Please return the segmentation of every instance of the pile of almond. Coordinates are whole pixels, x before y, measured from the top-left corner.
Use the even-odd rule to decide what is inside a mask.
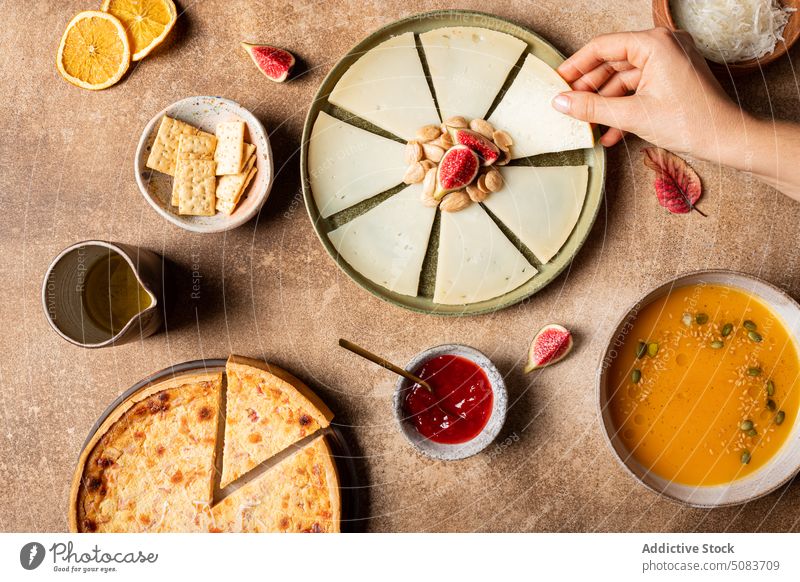
[[[453,116],[440,125],[427,125],[417,130],[416,139],[406,144],[404,159],[409,166],[403,178],[406,184],[423,183],[422,202],[427,206],[434,207],[439,206],[443,211],[454,212],[464,209],[474,202],[478,203],[484,201],[488,195],[501,189],[504,182],[501,174],[494,166],[507,165],[511,158],[510,151],[513,141],[507,132],[496,129],[484,119],[474,119],[468,122],[463,116]],[[463,150],[466,145],[474,152],[474,161],[461,156],[465,161],[460,164],[474,164],[478,170],[450,165],[445,169],[459,174],[444,177],[442,161],[456,149]]]

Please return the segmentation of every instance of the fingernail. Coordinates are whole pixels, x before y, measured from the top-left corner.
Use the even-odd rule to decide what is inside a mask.
[[[560,112],[565,113],[569,113],[570,107],[570,99],[566,94],[561,94],[552,99],[551,103],[554,109]]]

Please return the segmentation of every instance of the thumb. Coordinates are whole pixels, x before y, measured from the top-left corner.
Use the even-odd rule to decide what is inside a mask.
[[[636,101],[628,97],[604,97],[596,93],[583,91],[573,91],[560,94],[553,99],[552,106],[560,112],[580,120],[630,131],[630,125],[635,117]]]

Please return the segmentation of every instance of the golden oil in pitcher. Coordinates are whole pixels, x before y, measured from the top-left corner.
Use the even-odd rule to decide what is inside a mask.
[[[82,298],[85,310],[93,322],[113,335],[118,334],[132,318],[151,305],[152,301],[150,295],[142,286],[127,261],[118,254],[109,253],[91,266],[86,274],[82,294]]]

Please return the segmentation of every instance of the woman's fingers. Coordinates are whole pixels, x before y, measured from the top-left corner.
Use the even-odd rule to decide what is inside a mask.
[[[586,73],[572,83],[572,89],[578,91],[596,91],[616,72],[610,63],[602,63],[594,69]]]
[[[621,97],[629,94],[635,92],[641,79],[641,71],[638,69],[630,69],[632,70],[623,71],[616,73],[610,77],[604,85],[599,89],[598,93],[603,96],[608,97]]]
[[[605,147],[610,147],[615,145],[623,139],[626,134],[627,133],[617,128],[612,127],[607,130],[601,137],[599,141]]]
[[[652,31],[614,33],[596,37],[570,57],[557,68],[558,72],[567,82],[572,83],[588,72],[592,71],[603,63],[611,61],[625,61],[637,68],[642,68],[647,60],[655,35],[664,34],[659,28]]]
[[[633,119],[641,119],[641,105],[638,99],[630,97],[605,97],[592,92],[573,91],[560,94],[553,99],[552,106],[561,112],[581,120],[624,129],[631,129],[629,125]]]
[[[596,91],[608,81],[616,72],[633,69],[633,65],[625,61],[615,61],[611,62],[606,62],[601,64],[593,70],[588,72],[572,83],[572,89],[579,91]]]

